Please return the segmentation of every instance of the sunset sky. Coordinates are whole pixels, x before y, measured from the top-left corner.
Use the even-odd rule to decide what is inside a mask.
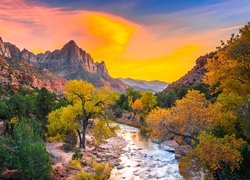
[[[227,40],[232,33],[237,33],[239,28],[250,21],[250,0],[0,0],[0,36],[5,41],[12,42],[20,48],[26,48],[36,53],[43,52],[49,50],[59,49],[70,40],[74,40],[83,49],[90,53],[96,62],[104,60],[111,76],[116,77],[128,77],[137,79],[152,80],[161,80],[169,82],[175,81],[190,70],[194,66],[196,58],[213,50],[220,44],[220,40]]]

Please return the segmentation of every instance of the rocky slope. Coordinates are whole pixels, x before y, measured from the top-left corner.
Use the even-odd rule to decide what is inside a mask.
[[[184,88],[188,87],[193,86],[199,85],[202,81],[202,79],[204,76],[206,72],[206,70],[205,66],[207,62],[207,59],[211,58],[216,54],[213,52],[203,56],[199,57],[196,61],[196,65],[186,74],[178,80],[170,84],[164,91],[166,91],[175,88],[175,87]]]
[[[121,82],[122,81],[129,86],[133,87],[135,90],[142,91],[148,91],[155,92],[155,93],[159,92],[163,90],[167,87],[168,84],[165,82],[154,80],[156,81],[151,81],[137,80],[129,78],[124,78],[126,79],[120,78]]]
[[[20,86],[25,87],[30,89],[37,88],[41,89],[39,88],[45,87],[49,90],[56,93],[62,93],[63,91],[64,86],[67,80],[54,74],[45,69],[39,69],[35,67],[32,65],[21,62],[8,58],[3,58],[0,54],[0,84],[1,90],[5,90],[6,88],[10,88],[14,90],[17,90]]]
[[[4,42],[0,38],[0,55],[7,57],[9,57],[21,62],[33,65],[39,68],[44,68],[64,78],[69,79],[82,79],[92,83],[96,87],[107,87],[119,91],[124,91],[129,87],[124,83],[117,79],[112,78],[109,74],[104,62],[94,62],[93,58],[85,51],[78,47],[74,41],[70,41],[64,45],[62,49],[58,50],[54,50],[53,52],[47,51],[47,52],[36,55],[26,49],[21,50],[14,45],[13,44]]]

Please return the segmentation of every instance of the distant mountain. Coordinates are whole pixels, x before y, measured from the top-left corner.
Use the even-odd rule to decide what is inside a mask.
[[[8,42],[4,42],[0,39],[2,43],[0,43],[0,55],[8,58],[9,57],[23,63],[30,64],[38,68],[47,69],[55,74],[67,79],[82,79],[92,83],[96,87],[107,87],[121,92],[125,91],[128,87],[127,85],[118,79],[112,78],[109,74],[105,64],[103,61],[99,63],[94,61],[90,55],[85,51],[78,47],[76,43],[72,40],[65,44],[62,49],[58,50],[54,50],[53,52],[47,51],[47,52],[36,55],[26,49],[21,50],[14,45]]]
[[[207,64],[207,60],[210,58],[213,58],[215,54],[216,53],[212,52],[204,56],[199,57],[196,61],[196,65],[186,74],[178,80],[170,84],[164,91],[168,91],[169,90],[177,87],[182,88],[187,88],[192,86],[196,86],[202,83],[202,79],[204,76],[206,72],[206,70],[205,65]]]
[[[129,86],[133,87],[136,90],[140,91],[144,91],[159,92],[165,89],[168,85],[166,82],[158,81],[157,80],[153,81],[136,80],[135,79],[127,78],[126,79],[120,78],[120,80]]]

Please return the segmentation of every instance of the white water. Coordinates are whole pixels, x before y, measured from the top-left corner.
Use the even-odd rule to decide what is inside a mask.
[[[124,125],[120,125],[121,130],[120,134],[128,143],[124,150],[126,152],[122,154],[120,158],[121,160],[120,165],[112,170],[110,180],[121,180],[119,179],[136,180],[159,179],[170,180],[183,179],[179,173],[178,165],[178,161],[174,157],[174,153],[168,152],[160,148],[159,144],[153,143],[149,140],[142,137],[139,132],[139,129],[129,126]]]

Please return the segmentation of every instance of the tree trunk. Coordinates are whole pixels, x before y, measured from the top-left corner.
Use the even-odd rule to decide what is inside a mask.
[[[82,136],[81,140],[82,140],[80,144],[80,147],[84,149],[86,148],[85,143],[86,138],[85,140],[86,131],[88,123],[88,118],[87,118],[85,110],[83,110],[82,125]]]
[[[81,148],[82,141],[81,134],[80,130],[78,129],[77,128],[77,132],[79,139],[79,147]]]

